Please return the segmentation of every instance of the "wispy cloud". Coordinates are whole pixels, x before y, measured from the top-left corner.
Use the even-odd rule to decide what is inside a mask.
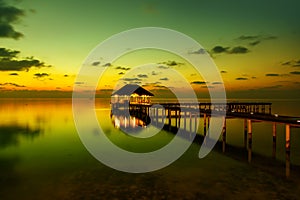
[[[20,74],[16,73],[11,73],[8,75],[13,76],[18,76]]]
[[[5,83],[0,83],[0,86],[7,86],[20,87],[25,87],[27,86],[17,84],[15,83],[7,82]]]
[[[276,77],[280,76],[280,74],[274,73],[269,73],[265,74],[265,76],[270,77]]]
[[[237,77],[235,80],[241,81],[248,80],[248,78],[244,77]]]
[[[164,81],[168,81],[170,79],[166,77],[162,77],[164,78],[160,78],[159,80]]]
[[[209,53],[204,49],[202,48],[199,49],[194,51],[190,51],[187,53],[192,54],[197,54],[201,55]]]
[[[146,74],[138,74],[137,77],[140,78],[148,78],[148,75]]]
[[[93,63],[92,61],[92,66],[97,66],[101,64],[101,62],[99,61],[94,61]]]
[[[127,71],[131,69],[128,67],[127,67],[118,66],[114,68],[118,70],[122,70]]]
[[[289,60],[291,61],[286,61],[280,64],[283,66],[299,67],[300,67],[300,60]]]
[[[253,46],[255,46],[261,43],[266,40],[273,40],[278,38],[276,36],[268,35],[243,35],[239,37],[235,40],[241,41],[245,41],[248,42],[248,45]]]
[[[204,81],[193,81],[191,82],[190,83],[190,84],[201,85],[206,84],[206,82]]]
[[[300,71],[294,71],[290,72],[290,74],[295,75],[300,75]]]

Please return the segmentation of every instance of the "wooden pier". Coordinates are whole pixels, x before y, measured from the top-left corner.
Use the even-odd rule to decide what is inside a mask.
[[[272,108],[271,110],[272,103],[258,102],[229,102],[225,104],[223,103],[200,103],[196,104],[192,103],[170,103],[148,104],[127,103],[123,104],[119,103],[112,105],[112,111],[117,110],[129,110],[130,115],[145,115],[150,116],[153,121],[150,123],[162,123],[168,126],[170,131],[175,127],[180,127],[180,119],[183,118],[183,129],[192,132],[197,133],[201,117],[203,120],[203,132],[204,138],[208,133],[209,125],[211,117],[223,117],[223,127],[221,135],[222,145],[222,152],[226,151],[226,127],[226,118],[237,118],[244,119],[244,131],[244,147],[248,152],[248,162],[250,163],[252,159],[252,138],[253,134],[252,129],[252,123],[259,121],[273,122],[272,129],[273,151],[272,156],[276,158],[276,124],[278,123],[285,124],[285,139],[286,161],[286,176],[290,176],[290,140],[291,136],[290,131],[292,127],[300,127],[300,117],[282,116],[276,114],[272,114]],[[189,127],[187,127],[186,120],[190,120]],[[172,119],[176,121],[172,126]]]

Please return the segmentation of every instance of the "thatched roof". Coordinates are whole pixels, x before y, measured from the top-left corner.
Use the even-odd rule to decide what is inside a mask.
[[[117,95],[126,95],[130,96],[130,95],[135,93],[139,95],[139,96],[144,95],[151,96],[155,96],[152,93],[143,88],[138,85],[134,84],[128,84],[124,86],[118,90],[113,93],[112,96]]]

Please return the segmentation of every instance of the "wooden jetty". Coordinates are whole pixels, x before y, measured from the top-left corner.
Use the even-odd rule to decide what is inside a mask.
[[[272,103],[267,102],[229,102],[225,104],[223,103],[162,103],[158,104],[148,103],[134,103],[126,102],[124,103],[116,103],[112,105],[112,110],[129,110],[130,114],[137,115],[149,115],[155,123],[163,123],[169,126],[170,130],[172,129],[172,119],[175,119],[175,127],[180,127],[180,118],[184,118],[184,125],[183,127],[186,131],[188,128],[190,132],[197,132],[200,119],[203,118],[203,122],[204,128],[203,133],[204,137],[208,133],[208,129],[211,117],[216,117],[221,116],[223,117],[222,142],[222,151],[225,152],[226,148],[226,118],[239,118],[244,119],[244,146],[248,152],[248,162],[250,163],[252,159],[252,123],[259,121],[273,122],[272,130],[273,142],[273,152],[272,154],[275,159],[276,155],[276,124],[278,123],[285,124],[285,139],[286,161],[286,176],[290,176],[290,142],[291,136],[290,132],[292,127],[300,127],[300,117],[282,116],[276,114],[272,114],[272,108],[271,110]],[[186,119],[190,119],[189,128],[186,125]],[[192,128],[192,120],[194,125]]]

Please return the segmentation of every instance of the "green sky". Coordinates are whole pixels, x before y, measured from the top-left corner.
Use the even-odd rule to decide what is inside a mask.
[[[191,1],[115,1],[89,0],[85,1],[69,0],[59,0],[43,1],[39,0],[7,1],[0,0],[0,7],[3,11],[0,15],[0,48],[4,48],[3,52],[16,50],[20,52],[10,60],[32,60],[31,56],[42,63],[36,65],[29,63],[27,67],[9,70],[10,65],[5,66],[5,53],[1,56],[0,70],[0,87],[3,93],[12,90],[61,90],[66,91],[72,89],[75,76],[84,60],[95,46],[114,34],[133,28],[151,26],[169,28],[183,33],[195,39],[210,53],[222,73],[226,89],[230,93],[246,97],[250,94],[259,97],[263,94],[276,98],[285,94],[292,97],[296,97],[300,87],[299,79],[300,75],[300,33],[299,12],[300,2],[296,0],[280,1],[242,1],[238,0],[218,1],[199,0]],[[16,12],[12,9],[6,9],[11,6],[21,12]],[[12,27],[10,34],[6,31],[8,26]],[[191,78],[191,82],[196,80]]]

